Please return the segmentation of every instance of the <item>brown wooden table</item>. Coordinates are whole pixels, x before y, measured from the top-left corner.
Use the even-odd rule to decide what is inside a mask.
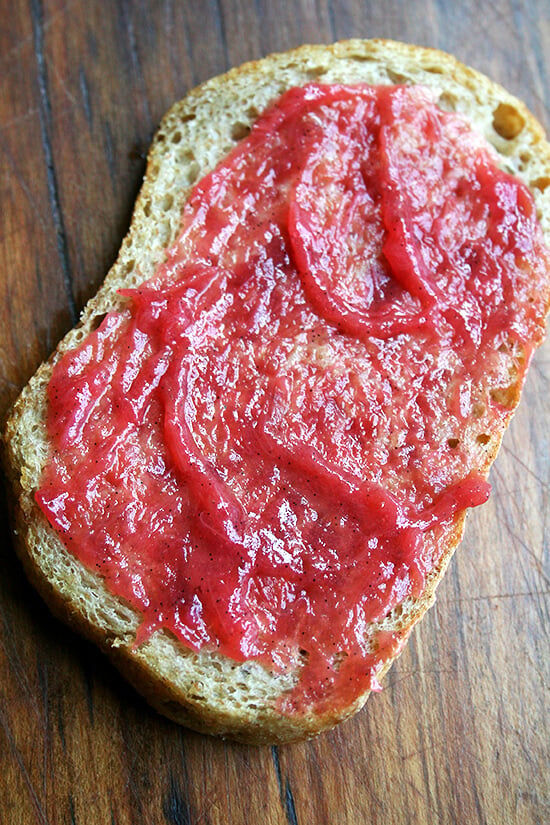
[[[270,749],[236,746],[193,734],[155,715],[99,654],[52,618],[27,583],[14,556],[2,501],[0,603],[0,823],[223,825],[237,823],[354,823],[461,823],[550,823],[549,695],[550,341],[537,355],[518,414],[492,474],[494,493],[490,503],[471,516],[464,542],[440,590],[437,603],[386,680],[384,693],[371,699],[360,716],[311,743]],[[4,413],[32,372],[76,319],[86,299],[94,293],[117,252],[144,169],[144,154],[162,113],[193,85],[242,61],[306,42],[324,42],[352,36],[386,36],[443,48],[494,77],[523,98],[543,122],[550,126],[550,8],[547,0],[427,0],[420,2],[337,0],[191,0],[119,0],[0,0],[0,413]]]

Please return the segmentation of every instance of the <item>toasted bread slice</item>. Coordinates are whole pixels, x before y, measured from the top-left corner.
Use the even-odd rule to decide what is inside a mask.
[[[353,41],[326,46],[307,46],[239,67],[198,87],[167,113],[152,144],[143,185],[136,203],[131,226],[117,260],[97,295],[85,306],[80,324],[66,336],[48,362],[42,365],[18,399],[5,431],[7,469],[14,493],[14,522],[17,550],[29,576],[52,610],[101,646],[149,702],[163,714],[195,730],[254,743],[279,743],[311,737],[356,712],[367,699],[368,691],[344,707],[308,707],[297,713],[282,712],[280,700],[296,683],[297,673],[273,671],[255,659],[239,663],[210,650],[192,651],[166,631],[157,631],[139,645],[135,642],[141,619],[137,611],[111,593],[100,576],[84,567],[69,553],[38,507],[34,497],[50,454],[46,427],[47,387],[54,365],[66,351],[79,345],[106,313],[123,305],[117,290],[134,287],[153,276],[177,234],[182,210],[194,183],[215,167],[247,132],[260,113],[289,88],[310,83],[418,84],[433,90],[441,108],[461,113],[495,149],[502,168],[520,179],[531,189],[546,242],[550,242],[550,150],[541,127],[523,104],[493,82],[444,53],[388,41]],[[381,679],[402,647],[413,626],[432,604],[436,588],[463,533],[464,512],[458,514],[439,537],[440,561],[428,577],[421,596],[403,601],[376,627],[393,634],[394,642],[377,675]],[[507,411],[500,424],[484,436],[483,455],[479,458],[479,430],[475,421],[465,422],[463,435],[474,469],[485,475],[497,453],[506,424],[519,400],[524,371],[517,366],[530,355],[527,349],[502,352],[501,396]],[[544,290],[548,307],[550,272]]]

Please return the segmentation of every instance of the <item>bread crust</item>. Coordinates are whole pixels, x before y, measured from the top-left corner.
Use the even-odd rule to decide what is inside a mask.
[[[117,259],[96,296],[85,307],[79,325],[65,337],[47,363],[42,365],[17,400],[4,434],[6,470],[13,489],[13,519],[16,548],[29,577],[54,612],[105,650],[120,670],[159,712],[193,729],[255,744],[288,742],[313,736],[355,713],[366,702],[368,691],[349,707],[287,716],[277,708],[277,700],[294,685],[295,676],[272,673],[256,662],[237,663],[216,654],[188,650],[166,631],[155,632],[143,645],[134,645],[140,617],[131,607],[112,595],[98,576],[79,565],[52,530],[33,498],[49,453],[46,429],[46,388],[53,366],[65,351],[79,345],[104,313],[121,306],[117,289],[133,287],[152,276],[176,236],[182,208],[195,182],[211,170],[246,132],[257,116],[286,89],[316,80],[325,83],[418,83],[434,90],[442,107],[461,112],[494,147],[503,168],[520,178],[533,193],[546,241],[550,244],[550,149],[541,126],[521,102],[484,76],[442,52],[383,40],[351,40],[328,46],[306,46],[244,65],[199,86],[171,108],[162,122],[150,149],[144,182],[136,202],[131,224]],[[463,534],[464,517],[462,513],[440,538],[442,550],[439,565],[429,576],[421,599],[409,600],[379,626],[396,634],[403,643],[416,623],[433,603],[435,591]],[[497,453],[505,428],[504,423],[487,444],[482,472],[487,473]],[[521,386],[519,378],[507,386],[508,419],[519,401]],[[390,668],[393,658],[385,664],[383,674]]]

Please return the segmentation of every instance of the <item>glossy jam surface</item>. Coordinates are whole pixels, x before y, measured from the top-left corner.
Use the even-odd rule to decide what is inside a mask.
[[[462,509],[485,502],[489,486],[462,450],[461,433],[473,416],[494,430],[508,415],[490,389],[499,383],[501,349],[521,343],[527,352],[540,340],[543,305],[536,286],[548,261],[528,190],[497,169],[489,150],[459,117],[439,111],[425,90],[399,87],[310,86],[288,91],[220,165],[196,186],[183,212],[180,235],[152,280],[125,293],[127,308],[109,314],[79,348],[62,356],[49,384],[49,430],[54,452],[36,499],[71,551],[144,615],[139,640],[165,627],[194,649],[209,647],[237,660],[256,658],[279,670],[299,667],[302,676],[288,702],[288,710],[315,702],[346,703],[375,684],[382,661],[400,642],[383,632],[369,642],[365,630],[410,596],[417,596],[438,560],[437,539]]]

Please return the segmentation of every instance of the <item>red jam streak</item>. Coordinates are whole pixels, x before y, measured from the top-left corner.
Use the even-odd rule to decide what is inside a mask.
[[[164,627],[193,649],[215,649],[239,662],[252,657],[280,671],[298,667],[302,676],[285,702],[288,712],[317,703],[337,707],[378,686],[377,672],[404,640],[397,634],[367,631],[407,598],[418,596],[439,559],[438,541],[466,508],[485,502],[490,488],[476,467],[466,468],[460,437],[466,423],[477,416],[490,430],[501,427],[509,414],[489,392],[499,381],[499,349],[521,342],[528,351],[542,338],[543,279],[548,260],[531,197],[524,186],[497,169],[490,149],[458,116],[441,112],[425,90],[415,88],[313,85],[290,90],[257,121],[249,136],[195,187],[183,212],[180,235],[151,281],[123,292],[127,308],[110,314],[86,340],[56,363],[49,386],[48,430],[54,450],[36,499],[75,557],[102,576],[111,591],[131,603],[144,616],[138,642]],[[528,359],[517,365],[520,380]]]

